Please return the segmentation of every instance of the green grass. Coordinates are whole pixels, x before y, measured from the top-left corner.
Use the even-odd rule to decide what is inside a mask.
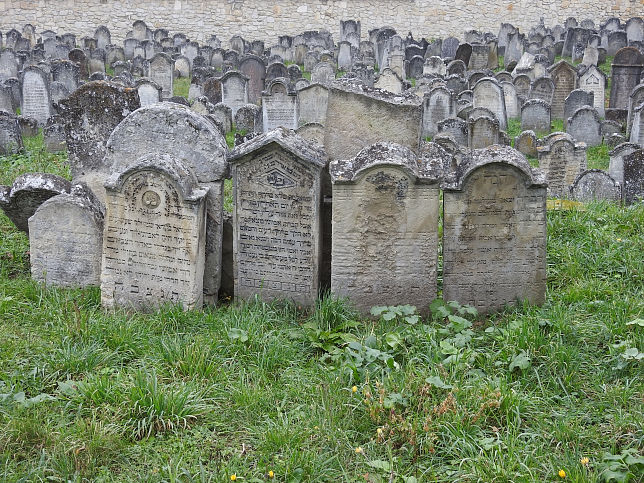
[[[173,82],[173,96],[179,96],[183,97],[187,99],[188,98],[189,90],[191,82],[191,78],[186,78],[183,77],[179,78],[175,78]]]
[[[600,481],[609,469],[641,482],[644,439],[644,376],[638,354],[644,350],[644,326],[628,323],[644,316],[644,204],[627,207],[596,202],[578,210],[548,211],[548,298],[542,307],[524,305],[474,320],[473,327],[460,330],[438,318],[422,320],[411,326],[403,322],[361,319],[343,302],[326,298],[308,312],[288,303],[241,302],[186,313],[170,306],[151,314],[102,311],[99,290],[46,289],[29,279],[28,240],[0,213],[0,479],[4,481],[229,481],[233,473],[242,481],[267,481],[267,472],[274,471],[276,481],[557,481],[559,469],[573,482]],[[1,159],[3,182],[34,166],[49,167],[65,175],[61,155],[48,160],[33,146],[15,168],[14,157]],[[359,341],[361,357],[351,356],[344,340]],[[394,359],[397,369],[371,357],[377,353]]]

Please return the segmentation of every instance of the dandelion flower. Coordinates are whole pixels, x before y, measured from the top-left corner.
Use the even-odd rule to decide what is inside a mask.
[[[355,453],[358,454],[364,453],[364,451],[362,447],[358,447],[356,448],[355,449]]]
[[[559,477],[561,477],[563,480],[566,476],[566,473],[562,468],[558,473]]]
[[[587,457],[582,457],[580,460],[580,462],[582,465],[587,466],[589,463],[589,458]]]
[[[237,478],[236,474],[232,474],[230,477],[231,482],[232,481],[236,481],[237,479]]]
[[[357,386],[354,385],[351,390],[352,390],[352,393],[356,393],[358,390]]]
[[[271,479],[275,477],[273,476],[275,476],[273,471],[271,469],[268,473],[268,477]]]

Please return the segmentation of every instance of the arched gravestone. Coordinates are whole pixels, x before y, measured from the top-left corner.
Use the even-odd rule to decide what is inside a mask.
[[[194,176],[183,163],[170,155],[152,153],[131,162],[125,171],[116,171],[106,182],[106,210],[102,253],[101,296],[103,306],[110,308],[122,307],[149,310],[168,303],[181,304],[184,309],[200,308],[203,300],[206,200],[208,189],[199,187]]]
[[[248,89],[248,77],[247,77],[239,72],[231,70],[225,73],[220,79],[222,86],[222,103],[231,108],[233,118],[234,117],[238,109],[249,102]]]
[[[156,83],[152,81],[145,78],[137,80],[136,86],[138,93],[140,101],[141,106],[143,107],[161,102],[162,96],[162,88]]]
[[[16,178],[11,186],[0,186],[0,207],[17,228],[25,233],[29,234],[28,220],[36,211],[39,206],[51,197],[64,193],[69,193],[72,185],[65,179],[56,175],[45,173],[26,173]]]
[[[333,221],[331,290],[336,296],[349,298],[351,304],[367,315],[372,306],[410,304],[425,312],[436,295],[438,242],[439,171],[432,169],[443,163],[418,162],[418,156],[409,149],[393,143],[377,143],[361,150],[355,158],[348,160],[333,160],[329,167],[333,186]]]
[[[626,47],[619,50],[614,57],[611,72],[611,90],[609,104],[609,108],[620,109],[627,109],[630,95],[635,87],[640,83],[643,67],[644,69],[644,55],[633,47]]]
[[[480,116],[470,116],[467,121],[468,125],[468,146],[470,150],[481,149],[485,148],[489,146],[501,143],[499,124],[498,119],[484,115]]]
[[[43,282],[49,286],[74,286],[83,287],[100,285],[101,260],[104,213],[100,203],[91,193],[84,190],[79,186],[74,186],[71,194],[64,193],[53,197],[44,202],[28,220],[29,228],[30,258],[32,279]]]
[[[44,126],[49,118],[52,114],[52,103],[49,85],[49,76],[39,68],[34,66],[28,66],[22,71],[21,76],[22,93],[21,116],[32,118],[37,121],[39,126]]]
[[[274,62],[267,67],[266,74],[266,82],[269,82],[277,78],[289,78],[288,68],[283,63],[279,62]]]
[[[278,78],[269,83],[262,97],[263,129],[265,133],[273,130],[279,127],[283,127],[289,129],[296,129],[298,120],[298,98],[296,93],[290,91],[287,79]]]
[[[571,117],[572,117],[577,110],[578,109],[584,106],[594,106],[594,93],[592,92],[586,91],[580,88],[573,91],[571,93],[565,100],[565,107],[564,118],[566,121]]]
[[[212,122],[186,107],[175,103],[164,102],[138,109],[117,126],[108,140],[104,164],[110,172],[123,172],[135,161],[148,153],[167,154],[183,163],[196,178],[199,185],[209,189],[206,201],[207,214],[206,227],[205,270],[203,286],[206,303],[216,303],[220,280],[223,195],[223,180],[227,177],[228,166],[226,162],[227,147],[223,136]]]
[[[499,122],[500,130],[507,130],[507,119],[504,94],[502,88],[497,80],[493,78],[482,78],[472,87],[473,95],[473,107],[484,107],[490,109],[495,115]]]
[[[174,61],[165,53],[156,53],[149,62],[148,77],[162,87],[162,98],[167,99],[173,96]]]
[[[587,170],[580,174],[570,187],[570,195],[571,199],[583,202],[598,201],[598,200],[621,201],[621,186],[609,174],[602,170],[596,169],[592,170]]]
[[[546,278],[546,184],[544,175],[538,170],[532,169],[526,159],[517,151],[508,147],[494,146],[486,149],[473,151],[459,165],[453,182],[444,184],[443,261],[444,265],[443,286],[443,298],[474,306],[481,312],[493,311],[522,300],[537,304],[545,302]]]
[[[628,155],[642,148],[639,144],[625,142],[615,147],[609,154],[610,158],[608,171],[611,177],[615,179],[619,184],[623,186],[624,180],[623,158]]]
[[[452,92],[444,86],[439,86],[430,90],[430,92],[424,96],[423,101],[422,130],[421,138],[432,137],[438,133],[438,123],[448,118],[454,117],[455,113],[455,106]]]
[[[322,174],[326,157],[323,151],[290,131],[281,128],[256,137],[234,149],[229,158],[232,164],[234,202],[233,227],[235,297],[245,299],[259,295],[265,300],[278,299],[288,299],[304,306],[314,306],[320,286],[320,267],[322,252],[321,234]]]
[[[577,176],[587,169],[586,152],[586,145],[583,143],[576,144],[571,136],[565,133],[554,133],[543,140],[544,145],[538,149],[538,154],[539,166],[545,173],[548,184],[548,195],[552,197],[561,198],[566,197],[569,192],[569,186],[573,183]]]
[[[552,105],[554,91],[555,87],[552,79],[548,77],[540,77],[533,82],[530,87],[530,91],[529,95],[530,99],[540,99],[545,101],[550,105]]]
[[[602,141],[601,123],[598,112],[592,107],[588,106],[581,106],[567,121],[566,128],[566,132],[572,136],[578,142],[583,142],[589,147],[601,145]]]
[[[531,81],[530,77],[524,74],[520,74],[513,79],[513,82],[517,91],[517,95],[525,99],[530,95],[531,85]]]
[[[551,106],[551,112],[554,119],[564,119],[565,98],[577,87],[577,72],[574,67],[563,59],[549,69],[549,73],[554,82],[554,89]]]
[[[117,125],[129,114],[140,107],[140,103],[137,90],[122,87],[103,81],[94,81],[83,85],[60,104],[61,113],[65,122],[66,139],[72,176],[75,181],[85,181],[100,201],[104,200],[103,187],[105,178],[109,173],[104,164],[105,146],[109,136]]]
[[[335,69],[334,65],[330,62],[319,62],[312,67],[311,74],[311,82],[316,83],[327,84],[335,79]]]
[[[259,57],[255,55],[247,55],[240,60],[239,71],[249,78],[248,85],[248,102],[256,105],[261,98],[261,94],[264,89],[266,76],[266,66],[263,60]]]

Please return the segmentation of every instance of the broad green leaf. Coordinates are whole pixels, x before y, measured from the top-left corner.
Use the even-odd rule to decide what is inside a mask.
[[[411,315],[405,317],[405,321],[411,325],[413,325],[417,324],[420,318],[420,316],[418,315]]]
[[[448,355],[457,354],[459,350],[446,340],[441,340],[440,345],[440,349],[443,354]]]
[[[644,319],[639,318],[637,319],[636,319],[625,324],[628,326],[635,325],[636,325],[640,327],[644,327]]]
[[[391,321],[392,320],[396,317],[396,313],[391,311],[387,312],[385,312],[382,316],[383,319],[387,321]]]
[[[425,381],[433,386],[434,386],[441,389],[450,389],[454,386],[444,383],[439,376],[433,376],[426,378]]]
[[[367,465],[373,468],[381,470],[386,472],[390,472],[391,470],[391,466],[389,462],[382,460],[373,460],[367,462]]]
[[[530,367],[531,363],[530,359],[526,353],[523,351],[516,355],[512,360],[509,367],[509,370],[512,371],[517,368],[524,370]]]
[[[644,357],[644,353],[639,352],[638,348],[633,347],[628,349],[621,355],[624,359],[631,360],[631,359],[640,360]]]
[[[233,328],[228,331],[228,337],[232,340],[239,340],[240,342],[244,342],[248,341],[248,335],[246,331],[242,329],[237,328]]]
[[[373,308],[372,306],[370,313],[375,316],[379,316],[389,308],[386,306],[374,306]]]
[[[415,306],[409,305],[403,305],[399,307],[403,315],[412,315],[416,313],[417,309]]]

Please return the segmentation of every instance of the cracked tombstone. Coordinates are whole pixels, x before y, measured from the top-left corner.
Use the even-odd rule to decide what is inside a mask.
[[[245,300],[258,295],[265,300],[287,299],[306,307],[314,306],[320,286],[322,251],[321,229],[322,187],[322,173],[326,157],[321,149],[288,130],[279,128],[268,133],[260,135],[235,148],[231,154],[234,199],[233,226],[235,296]]]
[[[444,263],[443,296],[445,300],[453,300],[476,307],[482,313],[498,310],[507,305],[526,300],[536,305],[545,302],[546,280],[546,182],[543,173],[530,167],[526,159],[517,151],[508,147],[494,146],[486,149],[474,151],[465,157],[457,169],[455,179],[443,185],[444,199],[443,257]]]
[[[407,304],[416,306],[424,314],[436,295],[437,286],[439,186],[437,172],[433,171],[428,162],[418,162],[418,156],[408,148],[392,143],[377,143],[362,149],[354,159],[331,161],[329,168],[333,185],[333,225],[331,290],[334,295],[348,298],[351,304],[367,315],[373,306]]]

